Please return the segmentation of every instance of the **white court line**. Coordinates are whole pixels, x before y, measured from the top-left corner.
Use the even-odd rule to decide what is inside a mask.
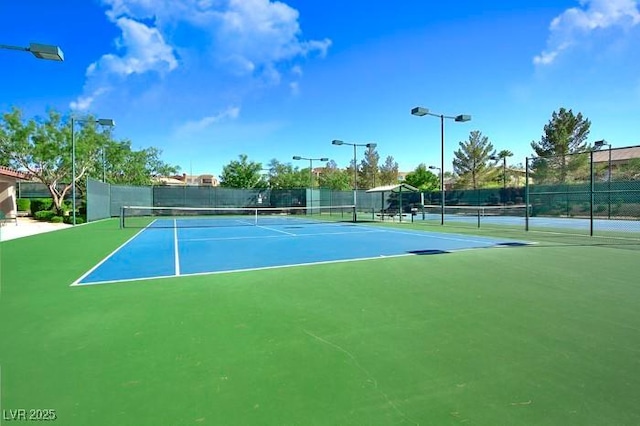
[[[280,238],[287,238],[281,235],[267,235],[263,236],[254,236],[232,237],[218,237],[196,238],[182,238],[181,241],[184,242],[212,241],[240,240],[253,239]],[[338,235],[359,234],[376,233],[381,231],[373,230],[369,230],[365,231],[359,231],[337,232],[315,233],[295,234],[296,236],[301,238],[309,236],[323,236]]]
[[[273,228],[271,228],[266,226],[256,225],[256,227],[272,231],[281,233],[286,234],[290,236],[298,236],[298,234],[292,233],[285,231],[280,230]]]
[[[334,260],[282,265],[229,270],[205,272],[183,274],[179,278],[188,277],[214,275],[227,274],[245,272],[296,267],[340,263],[375,260],[412,256],[416,256],[418,254],[410,253],[403,253],[405,254],[389,255],[382,255],[374,257],[369,257],[345,259]],[[87,283],[80,284],[83,286],[122,283],[126,282],[145,281],[159,279],[176,278],[176,275],[165,275],[161,276],[149,277],[130,279],[112,280]]]
[[[128,244],[144,231],[148,229],[148,228],[159,219],[155,219],[155,220],[145,227],[139,231],[129,239],[126,241],[112,252],[79,278],[69,286],[75,286],[80,285],[79,282],[85,278],[94,271]]]
[[[174,220],[174,253],[175,271],[175,275],[178,276],[180,275],[180,261],[179,257],[178,236],[178,231],[177,222],[175,218]]]
[[[403,231],[399,231],[394,229],[387,229],[375,227],[368,225],[359,225],[364,227],[380,229],[380,232],[384,232],[426,237],[437,239],[448,240],[462,242],[485,243],[491,243],[497,241],[502,241],[502,239],[488,237],[484,240],[480,240],[466,237],[459,234],[454,235],[459,235],[463,238],[457,238],[446,236],[440,236],[443,235],[450,235],[448,234],[442,233],[435,231],[425,231],[417,230],[414,232]],[[514,239],[509,238],[510,241]]]

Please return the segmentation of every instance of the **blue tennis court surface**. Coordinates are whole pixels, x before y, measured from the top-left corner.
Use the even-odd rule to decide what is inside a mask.
[[[202,227],[194,226],[182,227],[179,221],[166,219],[170,222],[154,221],[72,284],[83,285],[189,275],[220,273],[319,263],[348,261],[415,254],[432,254],[471,249],[511,246],[525,243],[511,240],[380,227],[341,222],[320,224],[288,222],[281,224],[242,226]]]

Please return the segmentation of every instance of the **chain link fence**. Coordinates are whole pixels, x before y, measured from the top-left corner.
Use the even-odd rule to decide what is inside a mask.
[[[527,158],[528,183],[527,188],[527,202],[531,207],[526,226],[528,230],[534,230],[635,239],[640,238],[640,147],[631,147],[611,149],[544,158]]]

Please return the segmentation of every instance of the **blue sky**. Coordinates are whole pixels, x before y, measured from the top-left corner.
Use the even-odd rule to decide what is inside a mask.
[[[65,62],[42,61],[24,53],[0,50],[0,112],[17,105],[28,116],[44,116],[51,106],[64,113],[88,114],[116,120],[115,138],[129,138],[136,148],[155,146],[163,150],[163,159],[189,173],[220,173],[223,165],[243,154],[266,165],[271,158],[293,163],[291,156],[329,157],[344,168],[353,156],[352,148],[331,146],[333,138],[355,143],[376,142],[382,159],[392,154],[403,172],[413,170],[419,163],[440,164],[440,128],[438,118],[410,116],[411,107],[424,106],[436,113],[473,115],[469,123],[446,122],[446,169],[450,171],[453,152],[472,130],[479,130],[491,140],[497,150],[508,149],[516,154],[508,161],[519,164],[532,154],[531,140],[538,140],[553,111],[563,107],[582,113],[592,121],[590,141],[605,139],[615,146],[640,145],[640,2],[636,0],[486,0],[431,1],[293,0],[69,0],[62,2],[24,0],[0,2],[0,44],[25,45],[34,42],[60,45],[65,55]]]

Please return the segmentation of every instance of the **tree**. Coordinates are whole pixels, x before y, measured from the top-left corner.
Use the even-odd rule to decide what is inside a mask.
[[[398,182],[398,175],[399,169],[398,164],[392,156],[387,156],[384,164],[379,167],[380,171],[380,185],[389,185],[394,184]]]
[[[1,124],[0,157],[7,158],[10,166],[29,172],[34,179],[46,185],[52,197],[55,210],[60,214],[64,213],[63,199],[72,189],[72,145],[70,124],[63,122],[60,114],[53,109],[48,112],[48,117],[43,120],[31,119],[25,122],[19,109],[13,108],[11,112],[3,114]],[[82,181],[95,163],[100,148],[107,140],[105,134],[97,132],[94,118],[88,117],[82,128],[76,132],[75,144],[76,158],[76,182]]]
[[[587,155],[571,155],[586,152],[589,148],[586,141],[590,131],[591,122],[580,114],[574,115],[573,111],[561,107],[558,112],[553,111],[551,119],[544,129],[544,133],[539,142],[532,141],[531,145],[537,157],[532,162],[533,175],[537,182],[557,182],[562,183],[567,182],[571,172],[579,171],[583,176],[588,160]]]
[[[618,168],[613,170],[613,174],[615,175],[615,179],[620,180],[631,181],[635,181],[640,180],[640,158],[633,158],[628,160],[624,163],[620,164]]]
[[[508,169],[505,167],[506,163],[506,159],[514,155],[510,150],[501,150],[496,156],[496,158],[500,159],[502,163],[500,165],[501,169],[500,174],[500,184],[501,182],[505,188],[508,180]]]
[[[272,159],[269,164],[269,187],[276,189],[304,188],[309,186],[309,168],[303,169],[301,170],[289,163],[281,163],[276,159]]]
[[[177,166],[172,166],[165,163],[160,159],[162,151],[153,147],[135,151],[131,149],[131,142],[127,140],[119,141],[109,140],[101,149],[100,154],[90,173],[91,176],[97,179],[101,179],[103,171],[107,182],[115,184],[132,185],[151,185],[153,182],[153,177],[174,175],[181,169]],[[102,149],[104,149],[104,165],[102,157]]]
[[[375,186],[377,180],[378,182],[377,176],[379,172],[378,165],[380,157],[375,147],[368,147],[365,152],[358,171],[358,187],[362,189],[369,189]]]
[[[453,165],[454,171],[460,178],[456,184],[468,188],[476,189],[485,182],[493,180],[496,174],[496,169],[493,167],[487,167],[487,163],[491,161],[489,158],[495,155],[493,146],[487,137],[482,135],[481,131],[471,131],[467,141],[459,143],[460,148],[454,152],[454,156]]]
[[[64,214],[65,207],[63,201],[72,191],[73,176],[71,122],[70,117],[63,119],[62,115],[52,108],[45,119],[24,119],[20,110],[14,107],[11,112],[3,114],[0,123],[0,158],[9,166],[29,172],[35,180],[46,185],[53,200],[54,207],[58,214]],[[119,142],[112,140],[110,133],[102,130],[96,125],[94,117],[88,116],[76,121],[79,128],[74,130],[75,150],[76,185],[77,193],[82,191],[87,176],[101,178],[103,170],[102,154],[104,150],[106,160],[104,166],[109,172],[107,180],[114,183],[133,184],[150,184],[152,175],[177,173],[178,167],[168,165],[160,159],[161,151],[156,148],[148,148],[141,151],[132,151],[130,141]]]
[[[319,187],[340,191],[341,190],[347,190],[351,189],[350,182],[350,178],[348,171],[338,168],[334,160],[330,160],[318,178]]]
[[[261,172],[262,168],[261,163],[250,161],[248,161],[248,156],[244,154],[239,155],[239,160],[234,160],[224,166],[220,179],[220,186],[230,188],[243,188],[247,189],[260,188],[266,188],[267,184],[262,178]]]
[[[415,170],[407,174],[405,178],[405,182],[410,185],[415,187],[422,191],[430,191],[438,189],[439,185],[439,180],[437,176],[428,170],[425,164],[422,163],[417,166]]]

